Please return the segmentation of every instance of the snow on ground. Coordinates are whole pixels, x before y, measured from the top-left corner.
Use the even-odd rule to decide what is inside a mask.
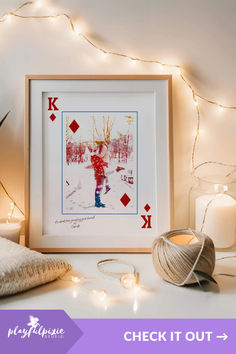
[[[95,193],[96,183],[94,177],[94,172],[93,168],[85,168],[91,164],[85,163],[81,164],[75,163],[71,163],[68,167],[67,163],[64,167],[63,182],[63,213],[87,214],[128,213],[136,213],[136,182],[132,185],[126,182],[121,180],[121,175],[125,171],[117,172],[115,171],[116,167],[122,165],[113,163],[113,165],[109,164],[109,168],[107,169],[107,173],[111,190],[104,196],[105,188],[105,184],[101,193],[101,202],[105,204],[106,208],[97,208],[94,206],[95,202]],[[125,192],[131,200],[126,207],[119,201]]]

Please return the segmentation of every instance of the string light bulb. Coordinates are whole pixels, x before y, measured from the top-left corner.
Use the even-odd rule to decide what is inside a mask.
[[[227,192],[228,190],[228,186],[226,185],[218,184],[214,184],[214,189],[218,194],[222,194]]]
[[[195,106],[198,106],[198,102],[196,96],[194,94],[193,98],[193,102]]]
[[[137,286],[139,282],[139,273],[137,273],[136,269],[133,264],[129,263],[129,262],[118,259],[103,259],[105,260],[101,260],[97,263],[97,267],[99,271],[105,274],[113,276],[119,276],[120,278],[120,282],[121,286],[127,289],[132,289],[136,287],[134,286]],[[104,264],[109,263],[114,263],[112,262],[124,264],[132,269],[132,272],[127,273],[119,272],[109,271],[103,268],[102,265],[104,266]]]
[[[218,108],[218,112],[222,112],[223,111],[223,107],[219,105]]]
[[[133,312],[136,313],[138,309],[138,303],[136,299],[135,298],[133,305]]]
[[[165,69],[165,65],[163,64],[159,64],[159,69],[163,71]]]
[[[78,25],[74,25],[74,26],[73,30],[76,35],[79,35],[81,32]]]
[[[4,20],[8,23],[10,23],[12,19],[12,15],[9,13],[8,13],[4,16]]]
[[[130,57],[129,60],[130,58],[130,63],[133,65],[135,65],[137,61],[135,58]]]
[[[6,221],[7,224],[9,224],[13,216],[14,211],[15,207],[15,203],[13,202],[11,202],[10,207],[10,211],[8,213],[8,217]]]
[[[73,290],[72,295],[74,299],[77,298],[77,291],[75,290]]]
[[[38,8],[40,8],[42,5],[42,0],[36,0],[34,3],[34,5]]]
[[[107,57],[107,53],[105,51],[101,51],[100,55],[101,53],[101,57],[104,61]]]
[[[77,283],[81,282],[82,278],[80,278],[76,276],[72,276],[71,280],[73,281],[71,282]]]
[[[181,75],[181,71],[180,67],[176,67],[176,73],[177,75]]]
[[[124,288],[128,289],[132,289],[137,285],[138,281],[138,277],[133,273],[129,273],[122,275],[120,279],[120,283]]]
[[[95,297],[101,302],[105,301],[107,297],[107,293],[106,290],[93,290],[92,292]]]

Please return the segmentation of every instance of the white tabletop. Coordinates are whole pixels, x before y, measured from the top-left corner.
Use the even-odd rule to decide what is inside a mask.
[[[85,278],[95,278],[86,281],[82,284],[76,284],[70,281],[57,280],[53,282],[28,291],[24,293],[0,299],[0,309],[63,309],[73,318],[236,318],[236,278],[230,277],[216,276],[219,288],[212,284],[204,286],[204,290],[200,290],[199,286],[177,287],[162,280],[155,272],[150,254],[121,254],[117,255],[103,254],[58,254],[57,257],[62,258],[72,264],[74,272],[78,272]],[[97,261],[105,258],[118,258],[132,262],[140,273],[140,283],[142,288],[135,291],[122,288],[118,280],[102,275],[96,268]],[[219,272],[236,274],[236,257],[217,262],[215,273]],[[105,289],[108,295],[105,301],[98,300],[93,294],[92,289]],[[217,258],[233,253],[217,253]]]

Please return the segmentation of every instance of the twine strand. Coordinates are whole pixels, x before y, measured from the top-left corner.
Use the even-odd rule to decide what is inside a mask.
[[[176,230],[165,233],[155,240],[153,244],[152,251],[153,264],[158,274],[164,279],[178,286],[194,283],[196,282],[196,278],[194,275],[195,268],[196,269],[210,275],[213,273],[215,262],[215,251],[213,242],[209,237],[199,232],[189,229],[185,230]],[[172,242],[171,238],[177,235],[185,235],[190,236],[190,234],[198,239],[198,242],[191,244],[180,244]]]

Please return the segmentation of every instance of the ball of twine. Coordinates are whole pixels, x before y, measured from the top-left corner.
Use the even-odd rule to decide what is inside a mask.
[[[211,276],[214,270],[215,264],[215,248],[213,242],[210,237],[202,233],[195,231],[183,229],[184,230],[176,230],[165,233],[156,239],[154,240],[152,248],[152,257],[154,266],[156,271],[162,279],[163,279],[178,286],[195,283],[204,278],[194,275],[194,270],[199,271]],[[196,242],[184,244],[180,244],[170,241],[172,237],[179,235],[192,235]]]

